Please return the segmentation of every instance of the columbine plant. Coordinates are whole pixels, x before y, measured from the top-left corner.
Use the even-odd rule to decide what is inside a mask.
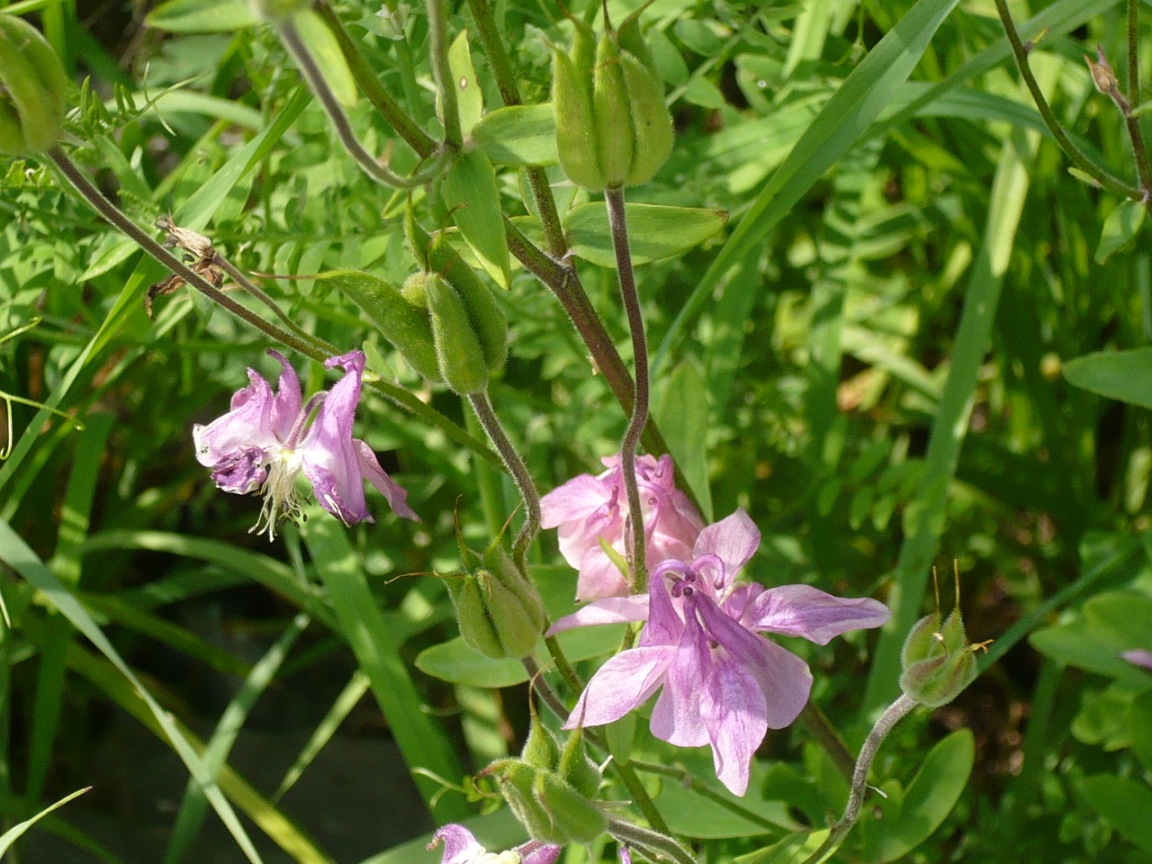
[[[365,357],[359,349],[327,360],[325,367],[345,369],[345,376],[329,391],[315,394],[304,404],[298,378],[290,363],[275,350],[268,351],[282,366],[277,393],[260,374],[249,368],[249,386],[233,394],[230,411],[206,426],[194,426],[193,437],[198,461],[211,469],[214,483],[223,491],[239,494],[258,492],[265,498],[258,522],[252,530],[274,538],[277,524],[283,517],[296,522],[302,514],[296,478],[303,471],[320,505],[346,524],[374,521],[366,506],[363,484],[366,479],[387,499],[394,512],[405,518],[418,521],[418,517],[406,502],[407,493],[384,472],[371,448],[363,441],[352,437],[353,418],[360,396]]]

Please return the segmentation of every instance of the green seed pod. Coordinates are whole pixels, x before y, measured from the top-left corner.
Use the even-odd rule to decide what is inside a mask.
[[[954,609],[941,624],[939,611],[920,620],[911,630],[902,651],[902,664],[904,669],[900,682],[902,691],[915,701],[928,707],[940,707],[950,702],[974,680],[978,671],[974,653],[981,646],[968,643],[961,615]]]
[[[553,735],[534,715],[531,721],[528,735],[521,753],[522,761],[534,768],[551,771],[556,769],[560,756],[559,747]]]
[[[533,839],[554,843],[566,843],[565,838],[557,832],[549,814],[537,800],[534,791],[538,771],[517,760],[507,760],[503,769],[498,776],[499,789],[510,809],[525,828]]]
[[[535,586],[523,576],[500,546],[494,545],[483,557],[481,566],[471,568],[471,572],[449,582],[449,589],[456,611],[461,634],[469,645],[486,656],[494,658],[522,658],[533,652],[543,628],[544,618],[543,605]],[[546,766],[542,764],[536,767],[554,767],[555,758]]]
[[[0,15],[0,151],[19,156],[35,155],[51,148],[56,144],[63,126],[67,107],[66,98],[69,80],[59,59],[50,45],[34,27],[21,19],[10,15]]]
[[[423,278],[423,274],[416,274],[400,289],[370,274],[353,270],[340,270],[318,274],[315,279],[330,281],[355,303],[376,328],[420,375],[434,382],[442,381],[435,347],[430,316],[421,297],[419,304],[408,299],[410,294],[409,283],[416,278]]]
[[[625,78],[619,47],[609,35],[605,34],[598,43],[593,84],[593,109],[595,122],[596,150],[600,171],[606,187],[615,188],[625,185],[635,152],[635,140],[631,116],[631,102]]]
[[[621,58],[630,103],[635,145],[634,156],[627,175],[627,185],[639,185],[651,179],[668,158],[674,144],[674,131],[670,113],[665,103],[662,79],[631,55],[624,53]]]
[[[574,184],[593,191],[599,191],[605,187],[604,177],[600,169],[597,153],[595,126],[590,87],[591,75],[585,75],[570,56],[557,49],[554,53],[552,97],[556,124],[558,157],[565,173]]]
[[[628,16],[621,24],[617,31],[617,41],[623,51],[629,53],[642,64],[649,72],[658,77],[658,71],[655,61],[646,41],[643,36],[640,25],[640,15],[649,4],[647,3]]]
[[[583,740],[583,729],[577,729],[570,736],[560,757],[556,772],[560,777],[579,793],[588,798],[592,798],[598,789],[602,780],[602,775],[597,765],[587,756]]]
[[[548,772],[537,772],[534,784],[534,797],[549,818],[554,837],[561,838],[550,842],[571,843],[590,843],[602,834],[606,827],[606,818],[601,810],[593,802],[555,774]]]
[[[482,349],[463,303],[453,287],[434,274],[428,274],[425,289],[439,371],[445,383],[455,392],[461,395],[470,395],[484,390],[488,382],[488,370]]]
[[[452,286],[465,307],[467,315],[483,354],[483,364],[489,373],[498,374],[507,359],[508,328],[506,319],[489,288],[481,278],[447,242],[434,241],[416,222],[410,209],[405,220],[406,235],[414,255],[431,273],[440,277]]]

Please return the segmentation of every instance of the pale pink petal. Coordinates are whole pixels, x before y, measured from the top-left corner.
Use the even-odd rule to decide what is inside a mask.
[[[365,479],[385,497],[393,511],[399,516],[415,521],[420,521],[418,516],[407,503],[407,491],[394,481],[381,467],[373,451],[361,439],[352,439],[358,454],[359,467]]]
[[[737,613],[743,625],[752,631],[765,631],[792,636],[801,636],[818,644],[827,644],[832,638],[850,630],[880,627],[888,621],[891,613],[881,602],[868,598],[839,598],[808,585],[787,585],[774,588],[757,590],[761,586],[750,586],[750,601],[745,608]]]
[[[709,649],[693,616],[682,626],[682,636],[666,675],[664,687],[654,707],[649,728],[655,737],[677,746],[702,746],[709,743],[708,730],[704,722],[702,704]]]
[[[280,441],[287,441],[301,411],[302,398],[299,380],[294,369],[284,356],[270,348],[267,353],[281,363],[281,372],[278,384],[278,391],[271,407],[270,420],[274,432]]]
[[[544,843],[540,841],[533,840],[519,846],[515,850],[521,857],[522,864],[554,864],[562,851],[562,846]]]
[[[541,498],[541,526],[546,529],[557,527],[565,522],[582,520],[587,518],[604,504],[610,492],[603,482],[589,474],[582,474],[570,480]]]
[[[666,669],[674,654],[674,649],[665,647],[637,647],[623,652],[611,658],[597,672],[589,682],[563,727],[568,730],[586,726],[595,726],[613,722],[645,702],[660,685]]]
[[[1122,652],[1121,657],[1132,664],[1150,669],[1152,669],[1152,651],[1144,649],[1134,649]]]
[[[608,597],[588,604],[575,612],[556,621],[547,632],[546,636],[552,636],[565,631],[579,627],[606,624],[626,623],[646,620],[648,616],[649,599],[648,595],[635,595],[628,597]]]
[[[694,544],[693,556],[717,555],[724,563],[726,568],[726,584],[730,584],[737,571],[752,557],[760,543],[760,531],[741,507],[720,522],[704,527]]]

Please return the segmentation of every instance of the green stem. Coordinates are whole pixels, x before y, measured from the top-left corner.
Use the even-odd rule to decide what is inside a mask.
[[[632,759],[629,763],[639,771],[672,778],[684,787],[707,799],[712,801],[744,819],[774,832],[780,832],[780,826],[771,822],[758,813],[735,802],[730,798],[699,779],[685,769]]]
[[[437,143],[409,116],[394,98],[386,90],[345,29],[342,22],[328,2],[320,2],[314,8],[335,37],[350,70],[360,89],[384,119],[421,158],[427,158],[437,150]]]
[[[456,83],[452,74],[448,58],[449,44],[447,17],[444,0],[427,0],[430,51],[433,76],[437,89],[438,98],[446,143],[455,150],[459,150],[463,143],[457,94]]]
[[[397,175],[366,151],[355,135],[345,114],[315,61],[305,45],[293,20],[288,17],[278,24],[278,32],[282,42],[295,61],[310,89],[325,111],[346,151],[369,177],[383,185],[395,188],[408,189],[417,187],[425,180],[425,176],[406,178]],[[438,166],[433,165],[431,171],[438,170]]]
[[[608,819],[607,832],[626,845],[643,850],[646,856],[654,860],[675,862],[675,864],[697,864],[697,859],[686,849],[677,842],[664,834],[649,830],[615,819]]]
[[[622,187],[604,190],[612,236],[622,300],[631,334],[634,356],[635,380],[633,409],[621,446],[621,468],[627,495],[632,535],[630,561],[633,571],[632,592],[641,593],[647,590],[646,541],[636,470],[636,450],[648,419],[649,397],[648,357],[643,318],[634,276],[628,236],[624,192]]]
[[[858,817],[867,785],[868,773],[881,744],[893,727],[918,704],[904,693],[884,711],[877,721],[863,745],[855,766],[849,798],[842,816],[832,824],[829,835],[819,849],[806,860],[803,864],[819,864],[848,832]]]
[[[1122,111],[1131,143],[1133,147],[1138,173],[1146,198],[1152,195],[1152,169],[1140,126],[1139,118],[1133,115],[1133,106],[1139,105],[1140,97],[1138,40],[1138,0],[1129,0],[1127,7],[1127,40],[1128,44],[1127,59],[1128,97],[1125,101]]]
[[[571,665],[558,641],[555,636],[545,636],[545,643],[555,665],[567,684],[574,694],[580,694],[584,688],[584,683]],[[545,631],[551,628],[550,621],[545,621]]]
[[[1047,127],[1067,157],[1082,171],[1103,187],[1127,198],[1139,200],[1144,196],[1144,192],[1111,175],[1092,162],[1070,139],[1057,120],[1030,68],[1028,57],[1031,43],[1026,47],[1022,41],[1007,7],[1006,0],[994,0],[1021,75]]]
[[[541,517],[540,497],[531,474],[520,455],[507,436],[485,390],[468,396],[469,401],[481,425],[498,452],[503,463],[517,487],[525,506],[526,520],[513,545],[513,559],[522,572],[526,573],[526,552],[539,533]]]
[[[836,767],[847,781],[851,781],[853,774],[855,761],[838,733],[818,706],[809,701],[801,712],[799,719],[803,722],[811,735],[830,757]]]

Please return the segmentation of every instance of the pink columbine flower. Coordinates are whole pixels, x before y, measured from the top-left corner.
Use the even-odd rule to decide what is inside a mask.
[[[542,528],[557,528],[560,550],[566,561],[579,571],[576,600],[587,601],[626,594],[629,589],[628,578],[601,546],[601,541],[616,552],[620,560],[626,557],[626,525],[628,506],[619,455],[601,459],[608,470],[596,476],[584,474],[574,478],[541,498]],[[701,516],[686,495],[675,488],[672,457],[643,455],[635,461],[646,540],[646,563],[649,570],[666,560],[686,558],[703,526]]]
[[[813,678],[804,661],[760,635],[760,631],[804,637],[820,645],[849,630],[882,626],[891,612],[875,599],[841,599],[804,584],[767,588],[757,584],[736,584],[735,575],[759,546],[760,533],[742,509],[701,531],[689,556],[662,562],[651,572],[648,595],[602,599],[555,623],[548,635],[582,625],[647,620],[636,646],[611,658],[592,678],[563,728],[608,724],[640,706],[659,689],[661,693],[652,712],[650,727],[655,736],[677,746],[711,746],[718,779],[734,793],[742,796],[747,789],[751,760],[769,728],[783,728],[795,720],[807,701]]]
[[[1152,651],[1144,649],[1133,649],[1121,652],[1121,657],[1130,663],[1139,666],[1152,670]]]
[[[444,845],[443,855],[441,864],[553,864],[562,850],[561,846],[543,843],[539,841],[530,841],[511,850],[499,853],[489,852],[479,844],[472,833],[463,826],[456,824],[448,824],[437,830],[427,849],[434,850],[442,841]]]
[[[223,491],[240,494],[261,491],[265,501],[254,531],[273,537],[280,518],[296,520],[302,515],[295,482],[301,470],[310,482],[319,504],[346,524],[373,520],[366,507],[363,483],[365,479],[384,495],[397,515],[419,521],[406,502],[407,493],[384,472],[367,443],[352,437],[352,423],[360,395],[365,356],[359,349],[325,361],[326,368],[342,367],[346,375],[328,391],[317,393],[303,407],[299,381],[293,368],[279,352],[268,350],[282,365],[278,391],[274,394],[266,379],[249,368],[249,386],[233,394],[230,411],[206,426],[194,425],[193,436],[198,462],[212,469],[213,482]]]

